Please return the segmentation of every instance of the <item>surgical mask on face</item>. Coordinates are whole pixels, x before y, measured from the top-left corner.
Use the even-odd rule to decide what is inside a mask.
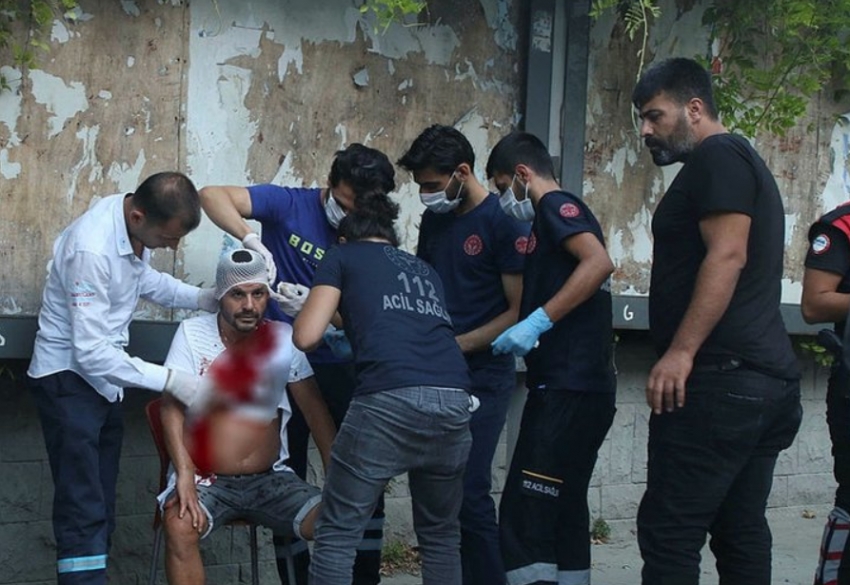
[[[521,202],[517,200],[513,191],[512,187],[516,179],[516,174],[512,180],[511,184],[501,195],[499,200],[502,208],[507,214],[512,216],[521,221],[533,221],[535,214],[534,209],[531,201],[528,195],[528,184],[526,184],[524,198]]]
[[[346,215],[346,213],[333,196],[332,192],[329,191],[328,197],[324,207],[327,220],[335,229],[338,227],[341,221]]]
[[[455,176],[454,174],[450,178],[446,186],[442,191],[431,193],[420,193],[420,201],[430,210],[438,214],[447,213],[457,208],[461,201],[461,194],[463,187],[463,183],[461,183],[457,194],[455,198],[450,200],[448,199],[446,190],[451,183]]]

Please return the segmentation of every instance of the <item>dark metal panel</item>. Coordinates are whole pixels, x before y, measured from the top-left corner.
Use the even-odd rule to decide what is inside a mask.
[[[644,296],[614,295],[613,300],[613,323],[615,329],[649,330],[648,308],[648,298]],[[822,324],[808,325],[803,319],[798,304],[781,304],[780,309],[787,331],[793,335],[812,335],[829,325]]]
[[[530,5],[529,34],[529,47],[527,69],[525,110],[524,117],[524,130],[540,138],[544,143],[548,143],[550,120],[550,97],[552,81],[552,51],[556,4],[555,0],[531,0]]]
[[[162,321],[134,321],[130,327],[130,343],[128,347],[128,353],[148,361],[161,363],[166,357],[177,323]],[[32,316],[24,317],[0,317],[0,359],[29,359],[32,354],[33,345],[37,328],[37,317]]]
[[[567,4],[567,40],[565,73],[561,125],[560,183],[564,189],[580,197],[583,189],[584,151],[587,101],[589,44],[591,21],[589,14],[591,0],[569,0]]]

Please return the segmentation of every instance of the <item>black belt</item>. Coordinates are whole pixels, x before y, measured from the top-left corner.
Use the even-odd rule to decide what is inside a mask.
[[[707,360],[696,363],[692,369],[692,373],[717,372],[723,372],[736,370],[744,366],[744,362],[739,358],[727,358],[719,360],[711,361]]]

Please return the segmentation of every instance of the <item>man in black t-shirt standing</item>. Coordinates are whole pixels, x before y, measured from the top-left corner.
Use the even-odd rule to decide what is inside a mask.
[[[809,323],[834,323],[835,333],[846,342],[847,316],[850,309],[850,203],[845,203],[820,218],[809,230],[810,245],[805,262],[801,308],[804,319]],[[833,365],[827,388],[827,419],[834,460],[834,475],[837,485],[834,507],[826,522],[814,585],[834,584],[847,585],[850,581],[850,373],[843,359],[837,359]]]
[[[641,119],[641,134],[657,166],[685,162],[657,207],[652,224],[654,247],[649,307],[650,333],[660,358],[650,372],[645,391],[651,409],[647,487],[638,514],[638,539],[643,561],[643,585],[696,585],[699,581],[700,552],[708,533],[723,585],[771,585],[771,534],[764,515],[778,453],[792,444],[801,420],[799,370],[780,313],[784,239],[784,210],[775,180],[762,159],[745,139],[729,134],[717,118],[709,73],[695,61],[678,58],[661,62],[643,74],[631,97]]]
[[[590,584],[590,549],[587,492],[597,455],[615,414],[615,381],[611,357],[613,334],[609,276],[614,270],[597,220],[581,199],[561,189],[555,178],[551,157],[542,142],[531,134],[516,132],[505,137],[494,147],[487,164],[487,175],[495,182],[503,209],[520,219],[533,221],[526,252],[519,322],[492,341],[493,352],[526,356],[528,397],[523,413],[519,435],[500,505],[500,541],[509,585],[568,583],[578,585]]]

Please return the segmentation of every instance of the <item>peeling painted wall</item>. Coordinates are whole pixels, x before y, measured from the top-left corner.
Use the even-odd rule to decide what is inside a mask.
[[[591,33],[584,183],[585,196],[605,228],[609,247],[616,264],[613,287],[615,294],[648,294],[652,242],[650,226],[652,212],[680,166],[656,168],[639,138],[630,100],[638,65],[638,41],[630,42],[611,14],[594,22]],[[754,143],[776,178],[785,203],[786,217],[786,250],[783,302],[799,304],[808,228],[823,212],[850,198],[850,178],[847,171],[850,160],[850,101],[834,102],[828,89],[810,103],[806,116],[782,138],[760,134]],[[666,0],[661,2],[662,16],[651,28],[647,49],[647,63],[669,57],[705,54],[708,46],[708,32],[700,26],[703,13],[710,1]]]
[[[100,195],[132,191],[144,177],[157,171],[175,169],[187,172],[197,185],[269,182],[291,185],[325,185],[334,151],[356,141],[381,149],[394,161],[424,127],[435,122],[458,125],[470,139],[479,157],[475,168],[481,177],[489,148],[518,121],[522,43],[516,24],[520,8],[512,0],[482,0],[460,4],[445,0],[432,0],[422,22],[394,25],[382,33],[358,9],[355,0],[159,1],[81,1],[81,15],[76,24],[54,23],[50,52],[40,69],[22,73],[4,68],[6,77],[19,80],[11,92],[0,93],[0,253],[0,314],[36,314],[51,246],[58,232]],[[209,252],[234,244],[207,220],[182,243],[177,253],[161,250],[154,254],[155,265],[193,283],[211,282],[217,255]],[[400,227],[405,247],[413,247],[421,208],[410,176],[397,175],[402,212]],[[140,310],[140,318],[170,318],[170,313],[146,304]]]

